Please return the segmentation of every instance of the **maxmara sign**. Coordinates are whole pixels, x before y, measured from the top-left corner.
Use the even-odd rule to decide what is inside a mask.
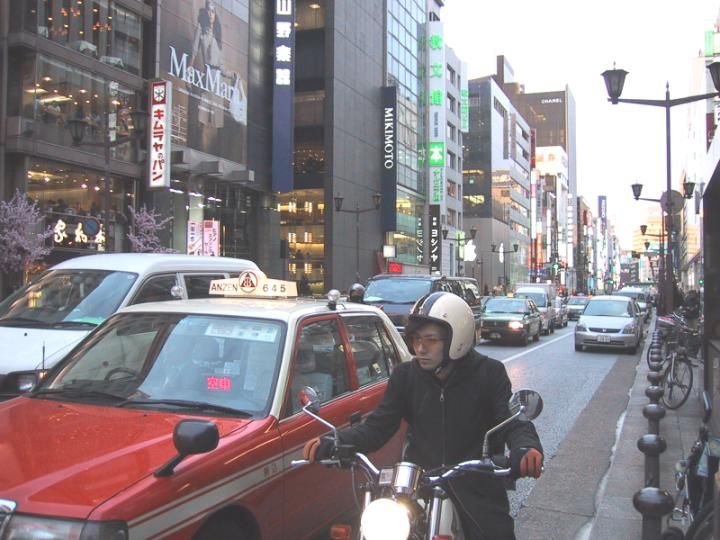
[[[234,98],[234,92],[238,91],[237,87],[229,84],[223,80],[221,69],[214,68],[206,63],[204,71],[197,69],[192,66],[188,66],[189,55],[183,52],[178,59],[176,48],[170,45],[170,68],[169,73],[170,75],[181,79],[185,82],[206,92],[210,92],[229,101]]]

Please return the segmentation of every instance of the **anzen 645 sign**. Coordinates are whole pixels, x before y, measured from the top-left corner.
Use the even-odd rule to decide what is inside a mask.
[[[151,85],[150,108],[149,168],[149,188],[161,188],[170,186],[170,128],[171,100],[171,81],[153,81]]]

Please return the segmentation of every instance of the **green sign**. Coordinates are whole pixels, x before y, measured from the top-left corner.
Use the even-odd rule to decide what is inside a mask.
[[[428,162],[430,167],[445,167],[445,142],[430,142],[428,145]]]
[[[469,93],[467,89],[461,90],[460,106],[460,110],[461,130],[465,132],[469,131]]]

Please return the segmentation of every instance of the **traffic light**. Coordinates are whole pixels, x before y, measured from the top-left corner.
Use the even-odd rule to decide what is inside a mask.
[[[554,272],[557,273],[559,269],[560,266],[558,262],[554,262],[552,266]]]
[[[704,278],[700,278],[698,281],[698,282],[700,286],[704,286]]]

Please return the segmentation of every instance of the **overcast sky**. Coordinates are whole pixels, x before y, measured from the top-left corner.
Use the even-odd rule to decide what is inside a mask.
[[[646,186],[642,196],[659,197],[665,186],[665,117],[663,108],[626,104],[610,105],[601,73],[615,64],[628,72],[622,98],[665,99],[665,81],[670,83],[671,99],[699,92],[691,87],[692,64],[704,45],[704,31],[713,29],[720,6],[720,0],[687,0],[683,2],[662,2],[647,0],[606,0],[599,2],[571,0],[515,0],[503,2],[486,2],[475,0],[446,0],[441,16],[445,26],[446,42],[467,64],[470,78],[494,74],[497,55],[505,55],[514,71],[516,81],[524,84],[527,92],[561,90],[568,84],[576,102],[578,194],[587,197],[593,210],[597,212],[597,195],[608,195],[608,214],[618,228],[624,247],[629,248],[629,233],[642,222],[646,203],[633,201],[630,186],[637,179]],[[673,184],[677,187],[684,160],[688,118],[687,105],[671,108]]]

